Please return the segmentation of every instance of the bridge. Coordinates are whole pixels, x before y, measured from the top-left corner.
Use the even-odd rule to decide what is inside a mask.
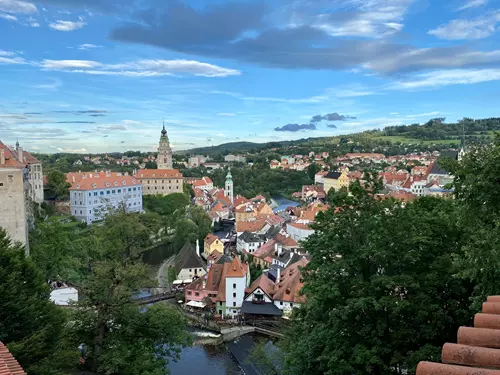
[[[170,299],[174,299],[177,293],[169,291],[171,292],[167,292],[145,297],[138,298],[134,300],[138,305],[143,305],[150,304]]]

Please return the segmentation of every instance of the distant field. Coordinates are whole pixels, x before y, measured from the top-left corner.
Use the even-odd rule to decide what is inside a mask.
[[[399,142],[409,144],[422,144],[426,145],[439,144],[460,144],[460,140],[456,139],[438,140],[424,140],[408,138],[403,136],[381,136],[373,138],[375,139],[389,141],[394,143]]]

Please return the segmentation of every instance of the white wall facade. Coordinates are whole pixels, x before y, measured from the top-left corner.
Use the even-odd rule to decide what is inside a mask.
[[[245,295],[246,281],[246,277],[227,277],[225,281],[226,283],[226,315],[233,317],[239,314]]]
[[[292,225],[288,224],[287,225],[287,233],[297,242],[307,239],[307,237],[313,234],[314,230],[310,229],[306,229],[298,228]]]
[[[32,198],[35,202],[40,203],[44,201],[43,178],[42,164],[36,163],[38,164],[29,164],[28,167],[29,172],[28,177],[30,183],[32,187]]]
[[[206,272],[203,268],[199,267],[195,268],[185,268],[181,269],[177,276],[177,280],[192,280],[195,276],[200,277],[206,274]]]
[[[248,243],[240,239],[237,239],[237,251],[242,252],[246,252],[252,254],[264,244],[264,242],[250,242]]]
[[[26,205],[23,170],[14,168],[0,168],[0,226],[6,230],[10,238],[14,241],[18,241],[28,246],[28,234],[26,212]]]
[[[245,298],[245,301],[251,302],[254,298],[256,294],[259,294],[263,296],[263,301],[267,303],[271,303],[273,302],[261,288],[259,287]]]
[[[285,312],[291,312],[292,309],[300,307],[300,304],[298,303],[289,302],[276,300],[275,299],[274,303],[276,307]]]
[[[133,186],[111,186],[104,189],[78,190],[71,190],[70,194],[71,214],[76,218],[90,224],[95,221],[104,219],[105,214],[112,208],[117,209],[122,203],[129,212],[143,212],[142,201],[142,185],[138,184]]]

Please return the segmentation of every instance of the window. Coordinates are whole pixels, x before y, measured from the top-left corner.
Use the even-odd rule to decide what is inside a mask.
[[[82,214],[82,210],[80,210],[80,214]]]
[[[138,190],[134,187],[133,190],[134,191]]]
[[[104,192],[102,191],[100,191],[100,195],[104,195]]]
[[[192,272],[192,269],[189,269],[189,272]]]
[[[283,306],[283,301],[280,301],[280,305]]]
[[[290,307],[293,307],[293,302],[290,302]]]
[[[91,194],[89,191],[89,196],[90,198]]]
[[[219,315],[222,315],[222,310],[219,310]]]
[[[233,283],[233,289],[236,289],[236,285],[237,284]]]
[[[199,296],[199,292],[195,292],[195,296]]]
[[[99,194],[96,192],[94,192],[94,196],[97,196]]]
[[[193,293],[190,291],[188,291],[187,294],[190,295]]]
[[[236,293],[233,293],[233,298],[236,298]]]
[[[121,193],[121,189],[118,189],[118,193]]]
[[[117,192],[114,190],[112,190],[112,193],[115,194]]]
[[[105,192],[107,193],[105,194],[108,194],[109,196],[110,192],[109,190]]]
[[[4,183],[2,182],[0,182],[0,187],[3,187],[4,185]]]
[[[236,302],[233,302],[233,307],[236,307]]]

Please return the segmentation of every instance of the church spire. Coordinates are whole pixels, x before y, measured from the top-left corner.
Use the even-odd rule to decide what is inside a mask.
[[[165,137],[167,133],[167,130],[166,132],[164,121],[163,122],[163,128],[161,132],[162,136]]]
[[[158,169],[172,169],[173,167],[172,156],[172,152],[166,130],[164,122],[163,121],[163,126],[160,139],[158,150],[157,165]]]

